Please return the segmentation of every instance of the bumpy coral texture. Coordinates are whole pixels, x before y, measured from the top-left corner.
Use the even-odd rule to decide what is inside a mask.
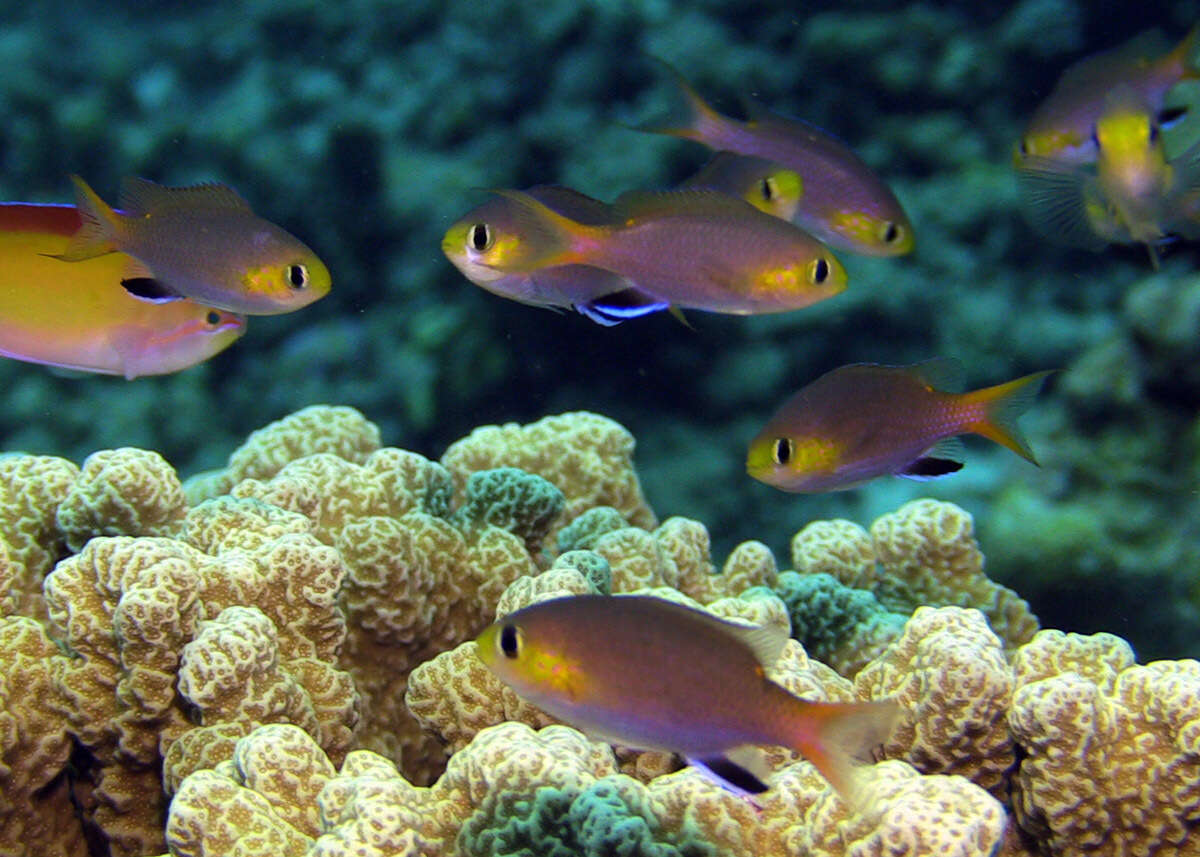
[[[93,537],[81,552],[61,562],[45,583],[50,617],[77,658],[56,664],[55,681],[60,705],[74,733],[96,758],[99,774],[94,820],[107,832],[117,854],[145,854],[161,841],[163,806],[160,781],[161,753],[188,730],[232,717],[251,727],[264,720],[289,718],[298,710],[312,713],[303,718],[329,752],[339,758],[348,748],[358,714],[358,698],[350,681],[334,667],[345,634],[344,621],[335,608],[335,597],[346,570],[338,553],[307,534],[288,533],[259,544],[253,551],[234,549],[213,557],[175,538]],[[230,526],[260,517],[230,515],[228,506],[203,504],[190,512],[187,526],[195,533],[213,533],[203,520],[213,510]],[[255,614],[220,611],[245,604],[256,604]],[[251,680],[243,684],[221,677],[227,669]],[[228,534],[219,543],[237,543]],[[186,672],[180,657],[189,654]]]
[[[1184,660],[1135,665],[1126,643],[1110,635],[1083,636],[1044,631],[1019,650],[1013,662],[1017,685],[1008,719],[1013,735],[1027,752],[1014,779],[1014,810],[1021,824],[1049,854],[1126,855],[1192,855],[1200,853],[1200,661]]]
[[[0,534],[7,547],[7,553],[17,572],[10,582],[10,594],[16,601],[14,613],[45,619],[46,611],[42,593],[43,580],[58,559],[66,553],[65,541],[57,523],[58,508],[81,473],[75,464],[64,459],[47,456],[13,455],[0,457]]]
[[[97,451],[85,460],[82,472],[58,507],[57,521],[71,551],[77,551],[94,535],[130,535],[173,536],[181,525],[187,510],[187,502],[179,479],[173,468],[156,452],[132,448]]]
[[[642,494],[640,484],[632,465],[634,439],[628,431],[610,419],[589,412],[575,412],[547,417],[524,426],[513,423],[481,427],[449,447],[440,461],[453,475],[460,498],[470,473],[502,466],[516,467],[543,477],[560,489],[566,497],[565,520],[571,521],[587,509],[598,506],[612,506],[633,526],[654,527],[655,517]]]
[[[921,605],[973,607],[981,611],[1009,651],[1031,638],[1039,627],[1027,604],[1012,591],[989,580],[983,572],[984,558],[975,539],[972,515],[953,504],[927,499],[914,501],[874,521],[869,532],[852,522],[841,520],[813,522],[794,535],[791,547],[793,566],[802,579],[783,577],[783,597],[792,605],[797,635],[845,674],[852,675],[896,638],[904,618]],[[839,589],[827,581],[802,580],[809,574],[829,574],[850,591]],[[829,604],[836,612],[827,615],[812,608],[808,595]],[[864,590],[874,597],[867,599],[855,592]]]
[[[999,798],[1006,789],[1005,774],[1015,761],[1015,750],[1004,718],[1011,695],[1012,679],[1001,643],[977,610],[954,607],[920,607],[911,617],[898,640],[879,658],[868,664],[855,678],[855,689],[866,698],[895,698],[904,708],[904,716],[883,748],[888,757],[903,759],[928,774],[961,774]]]

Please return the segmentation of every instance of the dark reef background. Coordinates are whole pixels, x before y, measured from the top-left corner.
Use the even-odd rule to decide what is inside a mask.
[[[790,535],[811,519],[841,516],[863,523],[921,494],[952,500],[973,512],[992,575],[1028,597],[1045,625],[1080,631],[1108,630],[1131,639],[1142,658],[1196,656],[1200,646],[1200,283],[1196,247],[1172,247],[1156,273],[1139,247],[1089,254],[1047,245],[1018,216],[1010,156],[1021,125],[1067,64],[1153,27],[1175,42],[1199,19],[1200,4],[1025,0],[1019,3],[561,2],[252,0],[219,8],[185,3],[0,3],[0,199],[70,202],[68,174],[77,171],[110,201],[125,174],[174,184],[222,180],[321,253],[335,275],[332,295],[293,316],[253,319],[245,339],[208,364],[173,377],[128,381],[68,375],[13,361],[0,361],[0,448],[81,458],[100,447],[132,445],[158,449],[185,474],[219,465],[249,431],[310,403],[352,404],[382,426],[385,442],[435,457],[474,426],[585,408],[616,418],[635,433],[643,485],[659,516],[688,515],[708,524],[718,558],[744,538],[767,541],[786,567]],[[852,278],[846,294],[807,311],[749,319],[690,314],[691,330],[663,314],[605,330],[574,314],[557,314],[500,300],[467,283],[439,252],[447,225],[484,198],[479,188],[561,182],[602,198],[679,181],[705,161],[701,146],[627,130],[663,107],[670,87],[648,55],[666,58],[722,109],[735,114],[742,94],[840,135],[892,183],[916,224],[918,250],[899,261],[841,257]],[[985,442],[970,442],[967,469],[940,483],[881,480],[856,491],[816,497],[784,494],[750,480],[742,470],[745,443],[788,393],[830,368],[852,361],[911,362],[937,355],[957,356],[977,387],[1043,368],[1063,368],[1022,423],[1043,464],[1040,470]]]

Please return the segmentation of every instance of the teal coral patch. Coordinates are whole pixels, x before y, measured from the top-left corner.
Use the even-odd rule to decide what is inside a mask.
[[[471,857],[716,857],[716,848],[709,842],[663,830],[646,800],[638,801],[639,806],[630,806],[626,799],[634,795],[644,795],[644,789],[630,781],[631,788],[620,788],[621,781],[629,779],[619,775],[601,778],[584,789],[541,787],[532,794],[490,792],[481,808],[470,817],[460,831],[457,843],[460,852]]]
[[[454,513],[453,522],[463,530],[489,525],[505,529],[522,538],[531,554],[540,553],[542,543],[565,505],[565,498],[560,490],[544,478],[513,467],[506,467],[476,472],[467,480],[464,504]]]

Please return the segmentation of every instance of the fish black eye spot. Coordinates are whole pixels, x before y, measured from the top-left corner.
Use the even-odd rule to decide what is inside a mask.
[[[306,265],[296,263],[288,266],[286,273],[286,280],[288,285],[295,290],[301,290],[307,287],[309,280],[309,274]]]
[[[1149,128],[1149,143],[1154,144],[1157,142],[1159,134],[1159,126],[1157,123],[1151,122]]]
[[[510,624],[505,626],[501,629],[500,638],[500,647],[503,654],[510,659],[514,659],[518,656],[519,650],[519,637],[517,627]]]
[[[214,310],[210,310],[205,317],[206,324],[210,327],[214,327],[218,326],[221,320],[221,316],[220,313]]]
[[[828,279],[830,272],[830,266],[826,259],[822,258],[817,258],[811,267],[811,281],[815,284],[822,284]]]
[[[781,465],[787,465],[792,458],[793,450],[793,444],[790,438],[783,437],[775,439],[773,450],[773,457],[776,464]]]
[[[1029,155],[1029,149],[1027,141],[1023,137],[1020,141],[1019,148],[1021,155]]]
[[[894,243],[900,238],[900,230],[896,223],[889,221],[884,224],[882,236],[885,243],[890,244]]]
[[[486,223],[477,223],[470,228],[468,235],[468,241],[472,249],[479,252],[485,251],[491,246],[492,238],[490,229]]]
[[[760,182],[760,195],[764,201],[769,202],[775,199],[777,195],[775,190],[775,186],[771,177],[764,177]]]

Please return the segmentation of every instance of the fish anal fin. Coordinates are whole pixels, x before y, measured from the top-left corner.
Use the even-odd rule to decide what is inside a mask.
[[[129,216],[137,216],[174,209],[222,209],[250,211],[250,205],[229,186],[215,182],[183,187],[168,187],[140,177],[128,177],[122,181],[118,204]]]
[[[918,481],[926,481],[957,472],[964,466],[962,461],[933,457],[928,455],[918,458],[896,474],[902,477]]]
[[[578,303],[574,306],[578,311],[594,321],[610,326],[625,320],[639,317],[669,308],[669,303],[631,287]]]
[[[130,277],[121,280],[121,285],[129,295],[143,301],[154,303],[163,303],[182,299],[183,296],[171,291],[160,281],[150,277]]]
[[[735,794],[746,796],[760,794],[768,790],[768,785],[757,774],[741,764],[728,753],[697,757],[688,756],[687,762],[703,772],[725,789]]]

